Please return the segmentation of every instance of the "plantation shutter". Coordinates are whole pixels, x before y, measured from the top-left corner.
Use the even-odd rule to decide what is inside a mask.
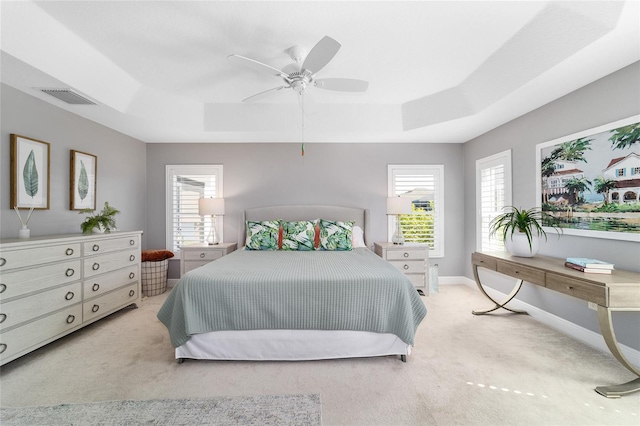
[[[504,251],[504,244],[498,235],[490,238],[489,233],[489,227],[492,220],[498,215],[504,212],[503,208],[511,204],[511,179],[510,150],[499,154],[479,160],[476,162],[477,184],[477,201],[478,217],[477,226],[478,230],[477,245],[479,250],[484,251]]]
[[[400,223],[406,243],[427,243],[430,248],[430,257],[442,257],[444,253],[443,240],[443,165],[389,165],[389,197],[398,196],[411,198],[412,204],[412,215],[400,215]],[[394,231],[396,226],[396,217],[392,215],[389,219],[389,241]]]
[[[184,244],[204,243],[211,226],[210,217],[199,216],[198,203],[199,198],[215,198],[222,197],[222,166],[167,166],[167,247],[171,247],[172,251],[179,251]],[[222,217],[218,217],[218,230],[222,239]]]

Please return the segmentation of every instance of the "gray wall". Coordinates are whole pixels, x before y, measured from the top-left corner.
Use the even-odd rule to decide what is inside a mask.
[[[536,144],[548,141],[635,115],[640,113],[640,63],[637,62],[625,68],[487,133],[464,144],[464,170],[465,216],[464,264],[466,277],[472,277],[470,254],[476,249],[475,174],[475,161],[479,159],[512,148],[513,192],[513,205],[523,207],[532,207],[536,205],[535,185],[536,175]],[[640,245],[633,242],[565,235],[558,238],[549,234],[549,240],[540,248],[540,253],[561,258],[569,256],[602,258],[613,261],[617,268],[640,271]],[[587,303],[537,286],[526,285],[517,298],[593,331],[600,332],[595,312],[587,309]],[[640,319],[636,313],[614,314],[617,334],[620,342],[640,350]],[[507,293],[511,290],[504,285],[487,283],[498,290]]]
[[[70,176],[70,150],[76,150],[97,155],[97,209],[101,208],[106,200],[122,212],[115,217],[118,228],[124,230],[144,230],[145,221],[146,163],[144,143],[57,107],[3,84],[0,91],[1,102],[0,157],[1,168],[0,183],[1,192],[0,203],[0,238],[17,238],[20,222],[10,205],[10,134],[16,134],[50,143],[50,210],[35,210],[29,223],[32,236],[80,233],[80,224],[85,216],[69,209]],[[78,106],[78,108],[94,108],[91,106]]]
[[[463,213],[462,144],[347,144],[313,143],[305,144],[305,157],[301,156],[299,143],[247,143],[242,144],[147,144],[147,178],[148,184],[147,205],[150,213],[147,218],[148,248],[165,248],[165,165],[170,164],[222,164],[224,168],[224,193],[226,213],[224,217],[224,241],[237,241],[242,211],[247,208],[270,205],[299,204],[326,204],[362,207],[370,209],[370,243],[387,240],[387,218],[385,213],[387,192],[387,164],[444,164],[445,176],[445,257],[430,261],[438,264],[442,275],[463,275],[463,241]],[[170,267],[170,277],[178,277],[176,259]]]

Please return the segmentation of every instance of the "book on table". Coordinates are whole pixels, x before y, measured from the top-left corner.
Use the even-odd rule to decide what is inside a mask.
[[[565,264],[566,267],[579,271],[587,273],[606,274],[610,274],[612,273],[612,269],[595,268],[590,268],[582,266],[578,264],[572,263],[567,261]]]
[[[567,262],[581,266],[586,268],[607,269],[614,269],[614,265],[608,262],[605,262],[597,259],[587,258],[573,257],[569,257],[565,259]]]

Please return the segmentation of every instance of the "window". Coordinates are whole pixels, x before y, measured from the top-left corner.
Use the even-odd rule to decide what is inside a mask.
[[[413,242],[426,243],[430,246],[429,257],[444,257],[443,197],[444,165],[388,165],[388,197],[399,196],[411,198],[413,215],[400,215],[400,224],[406,243]],[[390,242],[396,226],[396,216],[390,215],[388,219],[388,238]]]
[[[624,177],[626,175],[625,172],[626,169],[624,168],[619,168],[621,169],[616,169],[616,176],[619,177]]]
[[[632,175],[636,175],[640,174],[640,167],[634,167],[632,168],[631,169],[631,173]]]
[[[477,217],[476,226],[477,234],[476,241],[477,249],[481,251],[504,251],[504,243],[497,238],[489,238],[489,225],[492,219],[504,212],[503,207],[511,205],[511,151],[509,150],[476,161],[476,199]]]
[[[198,199],[204,197],[223,197],[222,186],[223,165],[166,165],[166,247],[177,253],[184,244],[204,243],[211,226],[211,218],[199,216],[198,207]],[[218,217],[217,229],[222,240],[223,237],[223,226],[222,217]]]

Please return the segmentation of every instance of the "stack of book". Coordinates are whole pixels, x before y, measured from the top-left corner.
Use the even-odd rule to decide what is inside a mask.
[[[573,258],[569,257],[571,258],[566,258],[565,266],[569,268],[588,273],[611,274],[613,269],[614,269],[614,265],[610,263],[595,259],[585,258]]]

